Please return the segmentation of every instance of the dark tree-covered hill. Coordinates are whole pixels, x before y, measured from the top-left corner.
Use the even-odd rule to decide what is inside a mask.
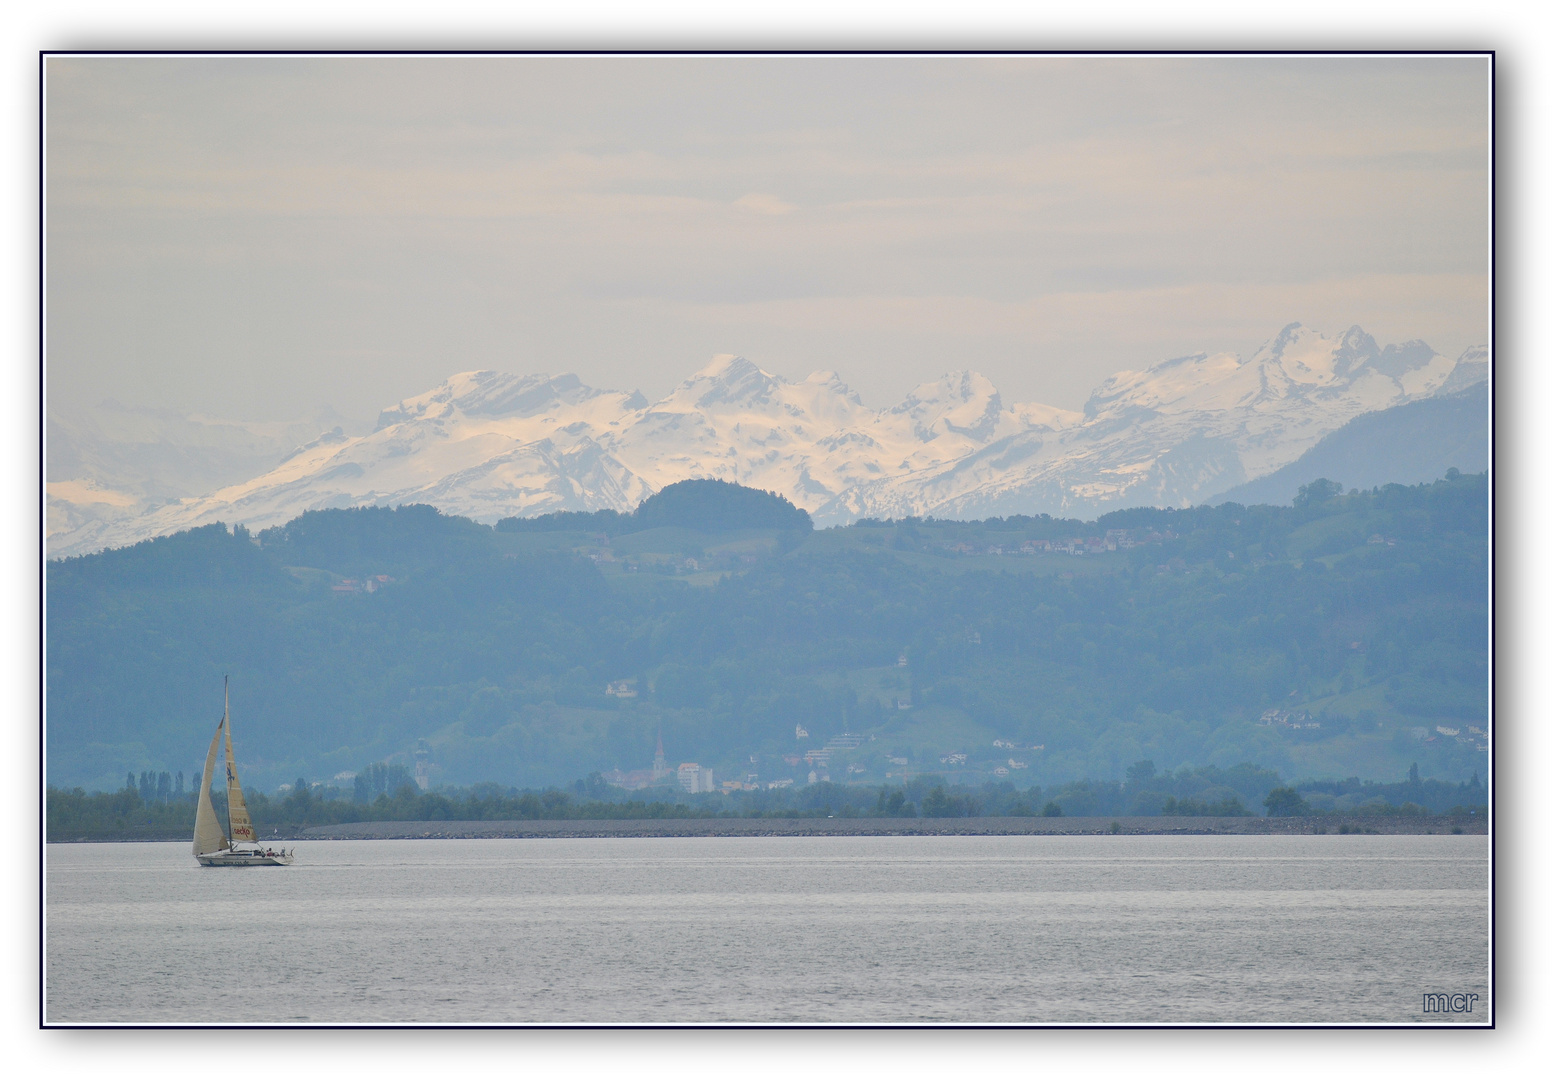
[[[1483,474],[1349,493],[1310,483],[1296,505],[1121,511],[1091,522],[1047,518],[875,521],[820,531],[782,499],[730,485],[683,487],[650,515],[560,515],[494,529],[422,507],[314,512],[258,535],[212,526],[46,567],[48,771],[51,784],[117,790],[127,772],[195,770],[221,710],[222,675],[232,675],[234,729],[245,780],[257,788],[347,775],[379,760],[408,766],[420,739],[441,782],[547,785],[599,772],[646,770],[660,737],[673,765],[696,761],[732,783],[874,783],[930,772],[960,783],[1117,779],[1143,758],[1166,770],[1253,764],[1281,775],[1396,780],[1416,761],[1424,777],[1485,778],[1488,680],[1488,486]]]
[[[637,526],[644,529],[669,526],[687,528],[710,533],[750,529],[772,529],[786,531],[812,531],[812,523],[808,514],[780,495],[717,479],[697,479],[678,482],[667,486],[640,504],[633,516]]]

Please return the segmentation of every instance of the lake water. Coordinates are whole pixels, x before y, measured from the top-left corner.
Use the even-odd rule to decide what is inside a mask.
[[[51,1023],[1312,1023],[1489,1021],[1489,851],[1486,836],[1332,836],[1111,836],[699,838],[299,842],[297,863],[288,868],[200,869],[184,844],[49,845],[46,850],[45,1017]],[[1477,993],[1470,1014],[1423,1016],[1423,993]]]

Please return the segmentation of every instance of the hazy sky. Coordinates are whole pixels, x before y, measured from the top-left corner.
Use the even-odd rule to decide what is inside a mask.
[[[987,373],[1008,397],[1076,408],[1108,373],[1199,350],[1249,352],[1291,320],[1333,333],[1357,322],[1383,342],[1419,337],[1448,355],[1487,341],[1488,86],[1485,60],[1453,58],[338,58],[50,58],[46,72],[47,379],[52,408],[115,400],[248,419],[292,419],[328,403],[357,423],[460,370],[574,371],[590,384],[662,394],[717,353],[736,352],[790,378],[833,368],[874,405],[892,404],[913,384],[965,366]]]

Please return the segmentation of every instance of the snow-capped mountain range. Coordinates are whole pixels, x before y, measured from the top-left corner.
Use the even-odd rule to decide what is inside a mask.
[[[1080,413],[1036,404],[1007,405],[988,378],[960,371],[915,388],[896,406],[872,411],[831,371],[791,383],[737,356],[719,356],[661,400],[585,386],[577,377],[469,371],[383,411],[372,434],[348,437],[338,428],[301,447],[263,475],[138,514],[85,522],[49,536],[50,556],[85,553],[220,520],[257,529],[280,524],[309,509],[423,503],[485,522],[564,510],[629,509],[662,486],[685,478],[720,478],[784,494],[824,526],[871,516],[982,517],[1017,513],[1086,516],[1129,505],[1190,506],[1286,465],[1354,417],[1468,386],[1489,377],[1486,349],[1473,349],[1452,361],[1419,341],[1381,347],[1358,327],[1331,338],[1293,323],[1246,360],[1230,353],[1189,355],[1115,375],[1100,384]]]

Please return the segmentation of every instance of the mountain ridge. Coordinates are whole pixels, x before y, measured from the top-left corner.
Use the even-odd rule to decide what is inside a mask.
[[[1275,503],[1290,502],[1300,487],[1323,477],[1345,488],[1365,490],[1391,483],[1408,485],[1432,481],[1453,467],[1469,474],[1487,470],[1491,457],[1486,421],[1489,406],[1488,383],[1478,382],[1462,388],[1357,417],[1324,438],[1295,461],[1263,477],[1232,488],[1218,496],[1216,501]]]
[[[656,402],[638,392],[591,388],[573,373],[516,375],[489,370],[464,372],[382,411],[372,433],[347,437],[338,428],[298,448],[268,472],[206,494],[50,533],[50,556],[83,553],[217,521],[264,529],[308,510],[421,502],[484,522],[565,510],[630,510],[654,492],[685,478],[726,480],[782,494],[824,527],[867,517],[979,517],[1015,513],[1082,516],[1135,505],[1187,506],[1280,469],[1359,415],[1422,399],[1488,377],[1485,348],[1450,361],[1419,340],[1381,346],[1358,326],[1332,338],[1292,322],[1247,359],[1226,352],[1189,354],[1107,377],[1078,412],[1035,403],[1008,405],[992,382],[974,370],[954,371],[913,388],[895,406],[871,410],[834,371],[819,371],[792,383],[735,354],[720,354]]]

